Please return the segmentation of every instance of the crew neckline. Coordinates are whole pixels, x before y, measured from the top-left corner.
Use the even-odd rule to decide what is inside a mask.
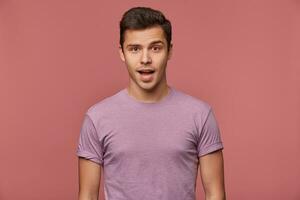
[[[129,94],[127,88],[127,87],[123,89],[123,93],[126,98],[132,102],[138,105],[145,106],[157,106],[162,105],[168,101],[170,99],[174,92],[174,88],[173,87],[168,85],[169,91],[168,89],[168,94],[165,96],[160,100],[156,102],[145,102],[138,100],[134,97],[130,95]]]

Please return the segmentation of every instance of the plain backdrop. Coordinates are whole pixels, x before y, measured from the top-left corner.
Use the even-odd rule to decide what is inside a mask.
[[[213,107],[219,124],[224,144],[225,174],[227,200],[300,200],[300,194],[300,34],[300,0],[231,0],[139,1],[25,0],[0,0],[0,178],[0,200],[77,200],[78,188],[78,171],[76,152],[79,133],[84,114],[88,107],[127,86],[128,82],[128,72],[118,54],[119,22],[124,12],[134,6],[149,6],[162,11],[171,20],[173,27],[174,54],[167,67],[167,76],[168,84],[189,94],[206,101]],[[204,199],[200,176],[197,181],[197,199]],[[103,199],[103,182],[101,182],[100,199]]]

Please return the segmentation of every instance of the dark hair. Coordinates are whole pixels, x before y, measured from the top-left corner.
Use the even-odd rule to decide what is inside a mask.
[[[124,38],[124,34],[127,29],[139,30],[149,28],[158,25],[163,29],[165,37],[167,41],[167,45],[168,49],[169,50],[172,37],[172,30],[170,21],[167,19],[165,17],[161,11],[152,9],[153,8],[145,7],[133,7],[125,12],[120,22],[120,42],[119,40],[122,50],[123,48]]]

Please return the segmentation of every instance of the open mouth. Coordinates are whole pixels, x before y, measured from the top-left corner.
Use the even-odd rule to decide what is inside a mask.
[[[138,71],[141,75],[145,75],[152,74],[155,72],[153,71],[146,71],[148,72],[144,71]]]
[[[154,76],[155,70],[149,69],[146,69],[137,71],[140,75],[140,77],[142,81],[146,81],[148,82],[154,79]]]

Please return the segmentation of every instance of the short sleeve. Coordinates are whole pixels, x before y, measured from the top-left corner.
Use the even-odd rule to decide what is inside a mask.
[[[220,131],[213,111],[211,107],[210,109],[202,127],[200,131],[200,136],[197,148],[198,153],[198,157],[202,156],[215,151],[220,150],[224,148],[223,145],[221,138]]]
[[[95,127],[90,117],[86,114],[85,114],[84,118],[80,132],[79,140],[76,154],[77,154],[78,157],[82,157],[88,159],[97,163],[101,165],[103,165],[103,149],[100,141]]]

